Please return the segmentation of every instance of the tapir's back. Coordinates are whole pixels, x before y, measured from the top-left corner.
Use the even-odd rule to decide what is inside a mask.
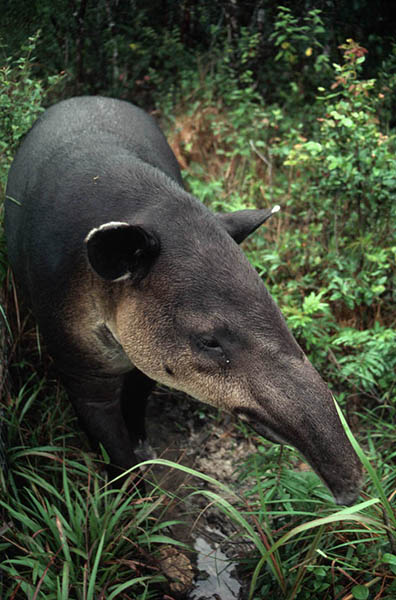
[[[5,209],[5,223],[9,258],[17,279],[21,280],[26,288],[39,285],[32,280],[41,265],[46,269],[46,282],[59,269],[58,260],[67,261],[91,227],[107,220],[126,220],[125,203],[130,203],[130,211],[137,210],[145,185],[145,171],[154,172],[181,185],[180,171],[176,160],[164,136],[151,116],[129,103],[114,99],[99,97],[79,97],[63,101],[46,110],[26,136],[19,149],[10,170],[7,187]],[[62,273],[67,268],[61,264]]]
[[[176,160],[155,120],[143,110],[127,102],[110,98],[89,96],[73,98],[56,104],[45,111],[30,130],[15,158],[10,174],[11,186],[12,182],[13,169],[20,169],[20,160],[29,159],[29,163],[25,163],[22,169],[28,169],[31,175],[43,161],[51,158],[60,147],[72,149],[74,144],[80,142],[88,145],[90,140],[102,140],[108,144],[109,151],[115,146],[123,147],[145,162],[158,168],[172,178],[181,183],[180,170]],[[90,155],[95,155],[95,146],[89,146]]]

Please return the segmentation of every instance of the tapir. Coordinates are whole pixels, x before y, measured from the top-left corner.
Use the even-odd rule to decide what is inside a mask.
[[[182,391],[203,402],[225,409],[251,424],[258,433],[273,442],[295,446],[325,482],[339,504],[352,504],[358,496],[361,473],[360,463],[342,428],[329,390],[292,335],[280,311],[238,244],[267,220],[273,210],[257,209],[215,214],[184,189],[178,162],[153,117],[129,102],[103,97],[79,97],[64,100],[44,111],[23,140],[10,169],[5,201],[5,228],[10,263],[17,283],[31,308],[77,414],[91,441],[104,446],[115,468],[126,470],[137,463],[136,448],[145,437],[144,420],[145,401],[156,381]]]

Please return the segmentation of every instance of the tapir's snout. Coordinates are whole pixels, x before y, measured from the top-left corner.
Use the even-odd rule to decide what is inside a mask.
[[[338,416],[333,397],[321,377],[305,357],[298,367],[294,361],[289,362],[288,377],[283,380],[279,379],[275,388],[264,384],[264,392],[259,400],[255,402],[255,409],[248,408],[241,410],[239,414],[250,423],[259,434],[273,442],[292,445],[299,450],[331,491],[337,504],[342,505],[351,505],[356,501],[359,495],[362,476],[362,467],[360,461],[346,435]]]
[[[338,505],[345,505],[349,506],[355,503],[359,497],[360,487],[360,483],[361,477],[359,477],[357,484],[351,483],[350,489],[346,488],[344,491],[337,495],[334,495],[335,500]]]
[[[310,448],[301,451],[318,474],[333,494],[335,501],[338,505],[351,505],[358,500],[362,478],[362,466],[357,456],[349,442],[344,432],[342,437],[340,431],[329,428],[329,437],[332,436],[335,441],[329,440],[332,447],[326,449],[321,445],[313,450]],[[340,422],[341,430],[342,426]]]
[[[349,506],[355,503],[359,496],[362,477],[361,463],[356,461],[355,462],[354,457],[350,457],[352,461],[350,464],[345,466],[345,472],[341,474],[341,478],[337,476],[334,481],[325,474],[318,472],[333,494],[336,504]]]
[[[309,432],[310,424],[308,419],[304,427],[299,428],[299,432],[288,434],[275,433],[265,425],[261,425],[259,412],[254,414],[248,420],[255,431],[272,442],[291,445],[298,449],[321,478],[332,493],[337,505],[352,505],[359,497],[362,475],[361,463],[343,431],[341,423],[335,425],[328,425],[328,434],[320,438]]]

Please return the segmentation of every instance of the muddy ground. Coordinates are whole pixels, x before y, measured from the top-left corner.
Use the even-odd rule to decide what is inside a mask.
[[[153,476],[163,488],[178,496],[182,501],[171,502],[165,519],[181,519],[185,524],[172,527],[171,536],[194,548],[194,552],[184,553],[191,565],[185,564],[179,555],[174,557],[173,564],[184,565],[177,577],[185,583],[172,588],[173,593],[180,592],[178,597],[190,600],[231,600],[235,598],[242,600],[247,597],[248,582],[239,582],[234,566],[228,564],[227,559],[245,556],[252,548],[228,518],[202,495],[191,496],[192,486],[215,491],[235,505],[236,501],[234,496],[201,480],[192,477],[181,471],[156,466],[149,477]],[[238,467],[248,455],[255,451],[254,436],[246,436],[241,433],[232,417],[201,404],[183,395],[162,389],[153,393],[149,401],[147,419],[147,430],[149,442],[156,456],[177,462],[210,476],[234,489],[242,491],[238,485]],[[254,482],[244,481],[243,486],[248,486]]]

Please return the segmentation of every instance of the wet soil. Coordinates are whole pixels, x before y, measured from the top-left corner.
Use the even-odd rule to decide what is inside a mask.
[[[193,551],[184,553],[192,563],[193,575],[186,568],[184,576],[179,573],[179,580],[185,579],[185,585],[173,590],[177,597],[192,600],[242,600],[247,597],[246,590],[248,582],[240,583],[231,560],[244,556],[252,549],[233,524],[208,498],[200,494],[190,495],[194,487],[214,491],[234,505],[237,501],[234,495],[176,469],[157,466],[148,473],[149,478],[158,482],[160,486],[179,499],[170,503],[165,519],[182,519],[183,524],[172,526],[170,533],[173,538],[187,544]],[[247,456],[255,451],[253,439],[240,433],[233,418],[201,404],[183,395],[159,389],[150,397],[147,415],[147,427],[148,439],[155,456],[177,462],[208,475],[238,492],[238,466]],[[244,481],[244,488],[254,482]],[[180,557],[174,560],[180,564]]]

